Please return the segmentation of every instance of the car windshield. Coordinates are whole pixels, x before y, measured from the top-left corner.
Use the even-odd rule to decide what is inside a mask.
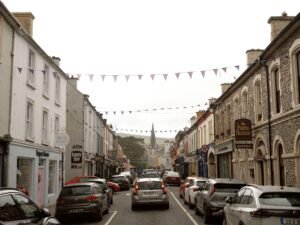
[[[206,182],[207,181],[197,181],[197,186],[202,187]]]
[[[218,183],[214,185],[216,193],[217,192],[236,192],[241,188],[245,186],[245,184],[235,183]]]
[[[121,176],[119,177],[112,177],[112,181],[120,181],[125,179],[126,178]]]
[[[144,181],[142,182],[138,182],[138,186],[139,190],[148,190],[161,189],[161,185],[162,185],[161,181]]]
[[[280,206],[289,206],[300,207],[300,193],[285,193],[279,192],[281,193],[266,193],[262,194],[259,198],[259,202],[263,205]]]
[[[78,186],[74,187],[64,187],[62,190],[60,195],[65,197],[68,196],[73,196],[84,195],[88,195],[92,194],[92,190],[90,186]]]

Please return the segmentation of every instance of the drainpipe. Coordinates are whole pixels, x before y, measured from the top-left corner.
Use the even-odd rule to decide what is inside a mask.
[[[271,120],[271,110],[270,95],[270,91],[269,76],[269,72],[268,67],[265,62],[266,61],[260,61],[261,65],[265,68],[266,76],[267,94],[267,100],[268,118],[268,135],[269,147],[270,165],[271,184],[272,185],[274,185],[274,173],[273,169],[272,148],[272,137]]]

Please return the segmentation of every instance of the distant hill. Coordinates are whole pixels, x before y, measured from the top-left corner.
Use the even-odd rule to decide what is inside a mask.
[[[150,134],[149,136],[143,135],[135,135],[123,133],[116,133],[117,136],[124,137],[132,136],[136,138],[139,138],[144,139],[145,145],[149,145],[150,143]],[[170,138],[166,138],[156,137],[156,141],[157,145],[161,145],[164,144],[165,141],[174,141],[174,139]]]

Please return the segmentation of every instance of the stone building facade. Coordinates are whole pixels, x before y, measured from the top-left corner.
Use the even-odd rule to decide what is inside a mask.
[[[247,181],[248,183],[296,186],[300,186],[300,14],[294,17],[290,17],[283,13],[280,17],[271,17],[268,22],[271,24],[271,43],[263,50],[259,50],[255,49],[247,51],[248,61],[248,67],[240,76],[211,106],[214,108],[215,117],[216,143],[215,148],[217,157],[218,177],[222,177],[220,170],[221,163],[227,160],[230,165],[228,168],[228,177],[238,178]],[[251,121],[252,139],[250,144],[243,147],[237,146],[235,127],[235,122],[239,119],[247,119]],[[225,154],[227,157],[220,157]]]

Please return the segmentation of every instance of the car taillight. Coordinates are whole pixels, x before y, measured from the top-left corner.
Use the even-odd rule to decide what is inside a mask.
[[[199,187],[194,187],[192,188],[194,192],[199,190]]]
[[[163,184],[162,183],[161,187],[164,194],[168,193],[167,192],[167,189],[165,185]]]
[[[138,193],[139,188],[138,185],[135,185],[133,192],[134,195],[137,195]]]
[[[58,204],[63,204],[64,202],[62,198],[58,198],[56,201],[56,204],[60,205]]]
[[[270,212],[267,210],[258,209],[258,210],[250,212],[250,216],[253,217],[268,217],[270,216]]]
[[[97,196],[93,195],[89,196],[88,195],[85,199],[89,201],[98,201],[98,200]]]
[[[170,180],[170,177],[166,177],[166,180]]]

